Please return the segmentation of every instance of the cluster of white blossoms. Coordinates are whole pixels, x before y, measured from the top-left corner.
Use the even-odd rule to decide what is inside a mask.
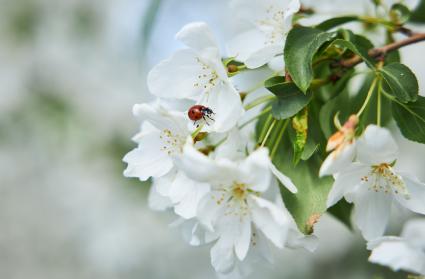
[[[219,274],[239,274],[247,272],[248,265],[242,265],[241,262],[253,262],[263,259],[271,261],[270,243],[279,248],[290,247],[303,247],[312,251],[316,245],[315,236],[306,237],[300,232],[281,199],[278,181],[284,185],[293,193],[297,193],[297,188],[288,177],[278,171],[270,160],[268,148],[255,148],[255,142],[238,128],[244,112],[243,103],[223,63],[215,37],[205,22],[195,22],[184,26],[175,36],[189,48],[178,51],[170,58],[160,63],[151,70],[148,76],[149,91],[158,98],[150,104],[134,105],[133,114],[141,120],[141,131],[133,139],[139,146],[123,158],[128,165],[124,174],[129,177],[136,177],[143,181],[152,178],[152,185],[149,197],[149,204],[153,209],[162,210],[172,208],[179,219],[175,224],[181,226],[186,238],[191,245],[213,243],[211,250],[211,263]],[[256,68],[272,61],[281,51],[283,43],[283,34],[289,31],[292,15],[299,10],[299,1],[294,1],[287,7],[283,7],[280,1],[234,1],[234,5],[244,8],[241,18],[256,18],[252,23],[253,28],[234,40],[231,47],[234,55],[251,67]],[[256,45],[242,43],[249,37]]]
[[[397,172],[394,168],[396,164],[398,147],[388,130],[374,125],[369,125],[360,137],[356,140],[355,131],[358,120],[353,114],[340,130],[328,140],[328,150],[332,151],[322,165],[320,171],[321,175],[333,174],[335,181],[328,197],[327,204],[328,208],[334,205],[344,197],[347,202],[354,204],[354,221],[364,237],[368,241],[368,248],[373,250],[369,261],[389,266],[395,270],[401,269],[425,275],[425,219],[408,222],[403,231],[401,237],[381,237],[385,232],[392,210],[398,210],[402,207],[419,214],[425,214],[425,184],[421,182],[415,177],[407,173]]]
[[[293,218],[283,203],[279,187],[279,182],[294,194],[301,185],[296,185],[273,165],[267,147],[257,145],[253,135],[255,125],[245,126],[240,122],[245,112],[243,95],[234,87],[231,72],[222,59],[216,39],[205,22],[195,22],[184,26],[175,37],[187,46],[153,68],[148,75],[148,86],[151,94],[156,97],[155,101],[134,106],[133,113],[141,121],[141,130],[133,139],[138,146],[126,155],[124,160],[128,165],[124,173],[128,177],[136,177],[143,181],[151,179],[152,184],[149,196],[150,208],[157,210],[173,210],[178,220],[173,224],[180,227],[186,240],[192,245],[211,245],[211,264],[220,275],[242,275],[248,271],[250,264],[264,259],[272,261],[270,244],[278,248],[304,248],[313,252],[317,243],[315,236],[306,236],[300,232]],[[388,130],[375,126],[369,126],[360,138],[356,139],[357,117],[352,117],[329,142],[328,149],[333,151],[322,165],[320,175],[334,175],[335,182],[328,199],[329,208],[342,198],[355,204],[355,221],[367,240],[372,240],[383,235],[389,217],[391,206],[395,202],[413,211],[425,214],[425,186],[410,176],[397,174],[394,169],[397,147]],[[233,0],[232,4],[236,16],[251,27],[234,38],[228,45],[229,56],[243,63],[244,67],[254,69],[267,65],[273,69],[284,70],[282,51],[286,35],[292,27],[292,17],[301,8],[298,0],[288,2],[276,0]],[[374,244],[381,250],[386,248],[384,239]],[[378,262],[380,250],[375,250],[371,260]],[[399,245],[408,245],[401,239],[397,239]]]

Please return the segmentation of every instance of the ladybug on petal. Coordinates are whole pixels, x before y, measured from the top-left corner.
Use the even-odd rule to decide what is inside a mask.
[[[193,123],[196,124],[199,120],[203,119],[207,125],[209,125],[208,120],[214,121],[214,119],[212,117],[215,113],[209,108],[205,106],[201,105],[193,105],[188,111],[188,118],[195,122]],[[199,124],[196,126],[199,127]]]

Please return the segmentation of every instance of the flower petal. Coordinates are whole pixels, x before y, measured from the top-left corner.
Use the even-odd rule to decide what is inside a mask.
[[[192,218],[196,216],[198,206],[200,201],[205,195],[209,190],[209,185],[205,183],[201,183],[190,179],[185,175],[181,172],[178,172],[173,182],[170,186],[169,194],[171,201],[175,204],[174,209],[175,213],[180,216],[186,219]]]
[[[224,274],[228,273],[232,271],[235,265],[235,254],[233,249],[234,243],[234,235],[222,234],[220,238],[212,248],[210,252],[211,258],[211,263],[214,268],[216,272]]]
[[[142,121],[147,121],[160,131],[166,130],[170,130],[175,136],[185,137],[190,134],[186,125],[187,121],[183,114],[175,111],[167,110],[159,106],[155,106],[148,104],[137,104],[133,106],[133,114]],[[142,126],[145,128],[145,125]]]
[[[274,164],[270,161],[269,167],[273,174],[281,183],[284,186],[292,193],[296,193],[298,192],[297,187],[293,184],[292,180],[277,169]]]
[[[373,250],[369,258],[369,261],[375,263],[391,267],[395,271],[402,269],[408,271],[417,273],[425,275],[425,253],[421,252],[421,250],[412,248],[405,242],[401,240],[393,240],[389,241],[385,241],[379,245],[375,248]]]
[[[355,194],[354,199],[354,220],[358,227],[361,231],[363,236],[367,241],[382,236],[386,228],[389,218],[391,209],[392,199],[391,195],[381,192],[377,192],[368,189],[367,185],[362,185]]]
[[[278,42],[280,43],[276,44],[264,46],[254,52],[246,59],[245,64],[248,68],[253,69],[260,67],[267,63],[271,61],[278,55],[282,53],[282,46],[283,42]]]
[[[141,138],[139,142],[139,146],[128,153],[123,159],[128,165],[124,172],[124,176],[129,177],[138,177],[141,181],[145,181],[151,177],[160,177],[168,173],[172,169],[173,165],[172,159],[167,154],[161,150],[162,146],[162,142],[159,140],[160,132],[155,132]]]
[[[218,45],[214,36],[211,30],[208,25],[204,22],[193,22],[184,26],[176,35],[176,39],[181,41],[189,47],[202,52],[203,49],[212,47],[218,49]]]
[[[327,204],[328,208],[335,204],[348,192],[355,190],[355,187],[361,183],[361,179],[364,175],[368,173],[369,168],[362,165],[358,163],[354,163],[348,167],[342,172],[335,175],[335,181],[328,195]]]
[[[402,195],[398,194],[394,194],[394,196],[399,203],[410,210],[417,213],[421,214],[425,214],[425,184],[419,181],[416,177],[409,175],[403,175],[402,177],[406,185],[408,194],[409,194],[409,198],[407,198]]]
[[[209,183],[212,182],[220,183],[221,182],[227,182],[232,183],[234,178],[234,174],[238,169],[236,164],[234,164],[227,160],[220,160],[220,162],[215,161],[205,155],[196,149],[191,141],[191,138],[188,138],[188,141],[184,147],[182,155],[174,157],[174,162],[178,169],[184,172],[190,178],[197,181]]]
[[[194,50],[188,49],[178,51],[168,59],[163,61],[158,64],[149,72],[147,81],[150,92],[154,95],[159,97],[183,99],[186,98],[192,98],[202,93],[204,89],[203,86],[195,86],[199,83],[198,76],[202,74],[202,64],[198,62],[199,56]]]
[[[283,210],[274,204],[264,199],[251,195],[250,197],[252,212],[251,210],[252,219],[257,228],[264,233],[265,236],[275,245],[280,248],[283,248],[287,237],[289,225],[289,221]]]
[[[384,128],[379,127],[375,125],[369,125],[366,129],[363,135],[359,138],[357,146],[357,158],[360,162],[371,165],[379,164],[384,163],[390,163],[394,161],[397,157],[398,146],[388,130]]]
[[[336,173],[340,171],[349,166],[352,162],[355,156],[355,143],[345,145],[340,149],[334,151],[329,154],[323,163],[320,169],[319,174],[320,177],[327,175],[331,175]]]
[[[240,177],[237,179],[241,182],[243,182],[249,185],[249,189],[255,191],[259,192],[263,192],[267,190],[270,186],[272,177],[269,167],[271,163],[268,154],[268,150],[265,148],[260,148],[251,153],[245,160],[241,162],[240,167],[239,165],[240,170],[236,175],[239,173]]]
[[[210,192],[201,199],[198,205],[197,212],[197,217],[202,225],[206,227],[209,231],[214,232],[216,224],[218,219],[222,214],[225,209],[224,207],[225,203],[217,203],[214,197],[215,192]]]
[[[157,179],[155,179],[150,189],[148,197],[148,204],[150,209],[157,211],[163,211],[171,207],[172,203],[169,198],[166,197],[158,193],[157,189],[157,185],[155,181]]]
[[[244,112],[241,99],[239,94],[234,88],[234,87],[227,83],[221,83],[216,86],[208,93],[201,99],[199,103],[205,106],[210,108],[214,113],[213,118],[214,120],[211,126],[211,130],[218,132],[226,132],[230,130],[235,127],[238,121]]]
[[[251,238],[251,222],[250,218],[244,218],[244,219],[240,221],[242,222],[240,228],[241,230],[239,236],[236,240],[235,247],[235,251],[237,256],[240,261],[244,260],[248,252],[249,246],[250,248]]]
[[[253,53],[255,53],[264,48],[264,42],[266,41],[266,37],[264,33],[257,29],[251,29],[240,34],[233,38],[228,44],[228,52],[231,57],[236,57],[236,59],[242,62],[246,62],[250,58]]]

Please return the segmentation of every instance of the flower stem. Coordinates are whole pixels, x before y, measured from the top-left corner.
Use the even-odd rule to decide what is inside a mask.
[[[377,97],[377,126],[381,127],[381,119],[382,105],[381,101],[382,83],[382,81],[380,77],[378,82]]]
[[[265,144],[267,140],[270,135],[270,134],[274,127],[277,121],[278,120],[274,119],[267,132],[262,142],[260,147],[264,147]]]
[[[265,122],[263,127],[262,128],[259,139],[259,142],[262,142],[266,134],[267,129],[271,123],[273,118],[271,114],[267,117],[267,118]]]
[[[281,142],[283,135],[289,123],[289,119],[287,119],[286,121],[285,119],[283,126],[281,128],[277,138],[275,142],[270,155],[271,159],[273,159],[277,151],[278,147]]]
[[[272,95],[268,95],[266,96],[262,96],[256,99],[244,106],[245,110],[249,110],[257,106],[258,105],[262,104],[271,100],[275,99],[276,97]]]
[[[270,105],[269,107],[265,108],[262,112],[248,120],[244,123],[239,126],[239,129],[241,129],[245,127],[247,125],[264,115],[270,112],[272,108]]]
[[[198,128],[197,126],[197,128],[191,135],[193,140],[194,139],[195,139],[198,134],[199,134],[202,129],[204,125],[203,123],[201,126],[200,124]]]
[[[367,96],[364,103],[363,104],[361,108],[356,115],[358,116],[356,117],[360,117],[360,116],[363,112],[367,106],[373,93],[377,83],[378,77],[375,77],[367,94]]]

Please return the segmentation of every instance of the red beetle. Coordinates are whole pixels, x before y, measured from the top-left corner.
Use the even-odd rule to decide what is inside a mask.
[[[193,105],[188,111],[188,116],[196,125],[196,122],[202,119],[206,122],[207,126],[208,125],[210,124],[207,122],[207,119],[214,121],[215,120],[211,117],[214,113],[215,114],[211,109],[202,105]]]

